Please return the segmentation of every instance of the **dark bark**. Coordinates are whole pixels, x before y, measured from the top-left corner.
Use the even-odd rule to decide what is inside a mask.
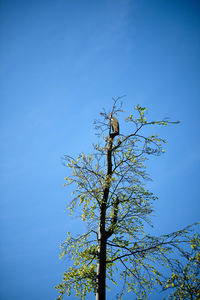
[[[108,142],[107,151],[107,171],[104,190],[102,202],[100,208],[100,218],[99,222],[98,241],[98,254],[97,269],[96,290],[96,300],[105,300],[106,298],[106,244],[108,235],[107,235],[105,223],[106,223],[106,213],[108,197],[109,195],[110,181],[109,181],[112,175],[112,152],[113,138],[115,137],[110,134]]]
[[[96,289],[97,287],[96,296],[96,300],[105,300],[106,296],[106,243],[105,234],[102,234],[102,228],[99,228],[98,248],[98,255],[97,270]],[[102,227],[104,226],[99,226]]]

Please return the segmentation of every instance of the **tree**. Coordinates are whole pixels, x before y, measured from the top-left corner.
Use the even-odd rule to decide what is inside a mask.
[[[169,299],[179,300],[180,299],[192,299],[190,300],[200,299],[200,239],[198,234],[194,234],[194,235],[189,242],[189,250],[182,252],[182,260],[177,261],[176,267],[175,267],[173,272],[167,280],[163,284],[164,290],[169,289],[173,289],[173,292],[169,295]]]
[[[109,115],[116,116],[122,112],[120,98],[116,98],[113,104],[112,110],[108,112],[104,110],[100,113],[101,119],[95,121],[95,127],[104,144],[94,144],[94,153],[89,155],[81,154],[76,159],[68,155],[64,156],[64,163],[71,171],[71,175],[65,178],[65,185],[71,185],[73,189],[73,198],[69,206],[70,214],[77,210],[82,212],[81,218],[87,225],[84,233],[74,237],[69,233],[66,241],[61,244],[61,258],[68,255],[74,262],[63,275],[63,282],[57,285],[60,295],[58,299],[62,299],[65,293],[69,296],[73,288],[78,298],[85,299],[87,292],[94,292],[97,300],[104,300],[106,296],[106,289],[112,281],[115,285],[115,274],[119,273],[120,278],[124,281],[123,288],[118,298],[122,299],[123,293],[131,291],[140,299],[145,299],[147,295],[156,285],[162,283],[162,266],[173,268],[176,261],[171,254],[176,251],[180,251],[182,245],[187,242],[189,238],[190,226],[179,231],[167,235],[155,236],[145,233],[145,224],[151,224],[151,218],[153,210],[153,201],[157,199],[150,191],[145,188],[145,182],[150,179],[146,171],[145,162],[150,155],[159,155],[164,152],[163,147],[165,140],[154,134],[146,134],[154,126],[165,126],[176,122],[171,122],[167,119],[159,121],[148,121],[145,116],[146,108],[136,105],[136,117],[132,114],[125,119],[132,125],[131,133],[127,135],[112,133]]]

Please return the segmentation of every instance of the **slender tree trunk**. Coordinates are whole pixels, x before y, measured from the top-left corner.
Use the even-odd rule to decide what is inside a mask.
[[[96,295],[96,300],[105,300],[106,298],[106,248],[105,229],[105,221],[101,220],[102,222],[99,227],[98,240],[98,254],[97,271],[97,275],[96,284],[97,288]]]
[[[111,174],[112,176],[112,153],[113,137],[109,137],[107,152],[107,174],[105,182],[103,197],[100,209],[100,218],[99,222],[98,239],[98,255],[97,268],[96,289],[96,300],[105,300],[106,298],[106,245],[107,239],[106,228],[105,223],[106,225],[106,214],[107,202],[109,193]]]

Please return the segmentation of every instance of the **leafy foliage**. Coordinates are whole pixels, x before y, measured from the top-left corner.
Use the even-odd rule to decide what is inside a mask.
[[[164,285],[164,289],[173,289],[173,293],[169,294],[169,299],[175,299],[173,300],[184,299],[200,299],[200,239],[198,234],[194,234],[189,243],[192,251],[186,251],[182,253],[183,259],[184,262],[178,261],[174,271],[163,285]]]
[[[136,295],[138,299],[146,299],[148,294],[156,285],[162,283],[163,277],[160,266],[165,266],[173,270],[176,265],[176,260],[170,255],[175,251],[183,252],[181,246],[189,241],[190,226],[174,233],[157,237],[146,234],[144,228],[146,223],[151,224],[151,218],[153,210],[153,202],[158,198],[145,188],[145,184],[149,177],[146,171],[145,163],[149,155],[159,155],[164,152],[163,147],[165,140],[154,134],[145,136],[143,132],[144,127],[163,126],[173,123],[168,120],[152,121],[147,120],[145,114],[146,108],[137,105],[135,114],[129,116],[124,120],[133,125],[132,132],[128,135],[119,134],[114,140],[111,134],[111,127],[108,117],[109,113],[104,110],[100,113],[101,119],[95,121],[95,127],[98,135],[102,137],[103,145],[99,144],[94,145],[94,153],[87,155],[81,153],[76,159],[67,155],[64,158],[65,165],[71,170],[71,175],[65,178],[65,184],[73,187],[72,200],[69,206],[70,214],[77,210],[82,212],[81,218],[87,225],[86,233],[75,238],[69,233],[67,239],[61,246],[62,251],[61,257],[68,255],[73,261],[73,266],[69,267],[63,275],[63,282],[56,287],[59,291],[60,295],[58,299],[62,299],[64,294],[71,295],[72,288],[80,299],[85,299],[88,292],[97,292],[97,275],[96,266],[100,255],[98,245],[100,238],[98,226],[104,228],[101,233],[106,243],[106,272],[107,282],[116,284],[115,279],[115,274],[119,273],[120,278],[124,280],[124,287],[118,299],[122,299],[123,294],[130,291]],[[117,115],[122,112],[121,106],[118,99],[114,99],[114,103],[111,113]],[[105,223],[103,227],[101,222]]]

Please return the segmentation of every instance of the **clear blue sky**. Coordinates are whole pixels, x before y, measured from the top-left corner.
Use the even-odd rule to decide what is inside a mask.
[[[68,171],[61,164],[60,157],[64,154],[75,155],[81,151],[90,152],[92,142],[96,140],[92,124],[102,107],[111,108],[111,98],[126,94],[124,101],[124,108],[129,114],[137,103],[148,108],[149,116],[156,118],[169,117],[180,120],[182,124],[158,130],[168,140],[167,153],[161,157],[155,158],[148,164],[153,181],[149,187],[160,197],[155,206],[155,217],[153,221],[157,233],[165,233],[177,230],[189,224],[200,220],[199,187],[199,151],[200,147],[199,130],[200,88],[200,2],[193,0],[105,0],[98,1],[76,0],[0,0],[0,37],[1,41],[0,56],[0,97],[1,105],[0,116],[1,134],[0,163],[1,171],[0,190],[1,194],[0,211],[0,263],[1,267],[0,290],[0,298],[4,300],[20,299],[41,300],[55,299],[57,293],[52,286],[59,283],[66,264],[58,259],[59,245],[65,238],[66,231],[75,230],[79,231],[81,225],[68,217],[65,208],[70,199],[70,191],[61,186]],[[115,299],[111,291],[108,295],[108,300]],[[125,299],[134,299],[130,294]],[[152,300],[162,298],[155,295]],[[121,127],[125,126],[120,118]]]

